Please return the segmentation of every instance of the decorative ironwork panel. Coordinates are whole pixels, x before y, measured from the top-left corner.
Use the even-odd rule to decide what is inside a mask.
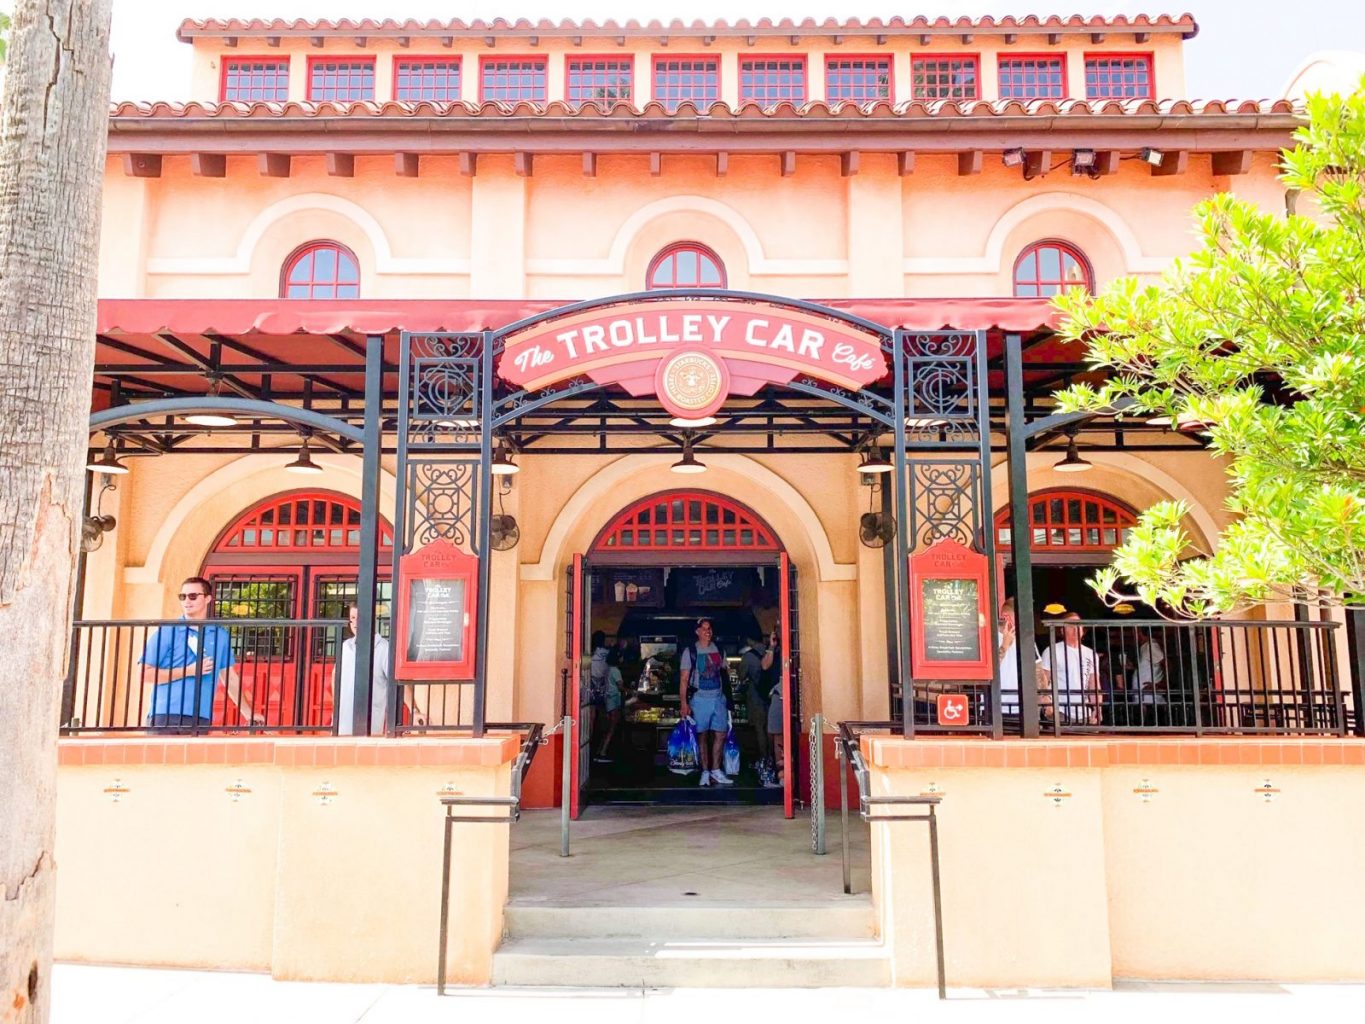
[[[480,461],[476,456],[465,459],[408,459],[406,484],[409,501],[409,512],[405,522],[405,551],[411,551],[437,539],[442,539],[475,555],[481,555],[477,525],[481,497],[479,493]]]
[[[404,411],[407,421],[402,427],[411,443],[425,447],[471,448],[478,445],[484,415],[481,386],[483,336],[479,334],[404,334],[408,358],[408,401]]]
[[[828,399],[855,412],[862,412],[885,426],[893,424],[894,402],[871,390],[852,391],[808,376],[801,376],[792,380],[788,386],[794,390],[816,397]]]
[[[977,335],[972,332],[903,332],[900,336],[906,364],[906,399],[904,412],[908,436],[916,439],[942,437],[947,441],[973,441],[978,435],[977,411],[980,399],[976,368],[977,356]]]
[[[559,400],[572,398],[580,394],[603,390],[601,385],[585,376],[578,376],[538,390],[528,390],[522,389],[495,399],[495,427],[499,427],[523,414]]]
[[[974,459],[964,460],[914,460],[907,464],[910,489],[910,548],[914,550],[945,538],[955,539],[967,547],[978,547],[981,513],[980,461]]]

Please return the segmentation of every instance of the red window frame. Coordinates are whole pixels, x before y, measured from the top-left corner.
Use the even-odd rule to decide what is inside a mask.
[[[315,552],[330,551],[359,552],[361,523],[350,523],[352,514],[363,515],[362,503],[350,496],[330,491],[301,490],[272,495],[250,507],[221,532],[211,549],[211,555],[232,554],[266,555],[272,552]],[[391,525],[380,520],[380,548],[393,549],[393,535]],[[321,502],[326,523],[320,524],[326,535],[318,542],[314,535],[319,525],[312,522],[318,509]],[[300,503],[304,506],[306,523],[297,522]],[[262,543],[262,531],[270,531],[270,543]],[[339,526],[332,523],[338,510],[342,521]],[[281,540],[281,526],[289,535]],[[348,535],[353,532],[357,535],[353,543]],[[306,536],[300,541],[298,535],[300,529]],[[338,540],[333,535],[338,531],[342,535]],[[288,516],[282,512],[287,506]]]
[[[501,56],[485,55],[480,57],[479,66],[479,92],[480,102],[548,102],[548,61],[546,57],[530,55],[507,55]],[[517,74],[529,73],[533,76],[538,74],[540,79],[540,95],[507,97],[491,96],[488,81],[489,69],[497,65],[522,65]],[[532,91],[536,83],[532,78]]]
[[[873,53],[861,54],[852,53],[826,57],[825,68],[825,100],[830,103],[843,102],[868,103],[891,99],[894,95],[894,63],[890,55]],[[835,95],[830,83],[842,74],[855,76],[859,74],[872,75],[874,79],[884,73],[886,78],[885,93],[881,95]],[[876,64],[882,67],[876,69],[865,67],[857,69],[840,65],[869,65]],[[856,92],[856,88],[849,91]]]
[[[608,104],[619,102],[634,102],[635,63],[633,55],[581,55],[567,59],[565,66],[565,97],[570,104],[581,104],[589,102]],[[586,65],[604,65],[599,69],[591,69],[590,73],[604,76],[624,72],[624,95],[609,98],[576,94],[574,77],[576,72],[582,74]],[[606,87],[607,82],[600,83],[594,82],[590,87]],[[577,88],[582,89],[585,83],[579,82]]]
[[[939,54],[913,57],[911,63],[911,85],[912,99],[924,101],[939,100],[975,100],[981,97],[981,63],[979,54]],[[970,66],[972,70],[972,94],[954,95],[954,91],[959,88],[949,80],[946,95],[928,94],[924,87],[927,74],[952,76],[955,72]],[[931,71],[926,70],[927,65],[947,64],[946,68],[936,68]]]
[[[675,111],[684,102],[690,102],[700,109],[705,109],[719,101],[721,93],[721,74],[719,58],[711,55],[697,54],[671,54],[666,56],[657,55],[651,56],[652,97],[664,105],[669,112]],[[701,76],[711,76],[712,86],[702,95],[680,95],[675,98],[665,95],[675,90],[661,84],[661,75],[688,75],[688,82],[707,80]],[[665,65],[707,65],[704,67],[665,67]]]
[[[330,240],[314,240],[301,245],[291,253],[282,266],[280,282],[280,297],[301,299],[360,298],[360,277],[359,262],[353,251],[340,243]],[[316,253],[325,249],[333,250],[337,253],[336,269],[330,280],[319,280],[316,276]],[[304,258],[312,256],[314,261],[306,281],[295,282],[291,280],[291,274]],[[355,282],[341,278],[342,257],[348,258],[355,269]],[[295,285],[306,286],[309,290],[308,296],[290,296],[290,288]],[[340,295],[335,293],[340,289],[354,287],[354,294]],[[332,294],[317,294],[318,290],[332,288]]]
[[[783,550],[775,531],[751,509],[729,498],[708,491],[679,490],[659,493],[637,501],[616,515],[593,541],[590,551],[620,553],[675,551],[747,551],[777,553]]]
[[[1154,54],[1149,52],[1097,52],[1084,54],[1085,86],[1086,100],[1130,99],[1152,99],[1156,97],[1155,67]],[[1147,91],[1141,94],[1124,92],[1100,92],[1092,86],[1093,77],[1097,77],[1098,71],[1092,72],[1092,64],[1129,60],[1140,60],[1146,63],[1146,81]]]
[[[725,288],[727,279],[724,263],[712,249],[699,243],[687,241],[670,244],[654,256],[648,267],[645,280],[646,290],[661,290],[681,288]],[[690,253],[698,256],[698,271],[695,281],[678,281],[678,255]],[[719,277],[719,283],[702,283],[701,260],[708,260],[713,263]],[[670,258],[672,259],[671,282],[655,283],[655,276]]]
[[[287,56],[235,56],[223,59],[220,72],[220,102],[283,102],[288,100],[290,60]],[[228,79],[235,65],[249,65],[251,64],[274,65],[275,69],[271,74],[284,77],[282,83],[277,81],[275,87],[280,89],[280,96],[240,97],[228,99]]]
[[[307,97],[310,102],[351,102],[375,100],[376,60],[372,57],[344,58],[321,56],[310,56],[308,60]],[[360,74],[360,83],[355,88],[357,95],[335,96],[319,96],[315,77],[318,68],[323,65],[334,65],[337,69],[345,68],[344,79],[348,84],[353,75]],[[368,70],[368,95],[365,95],[365,74]],[[343,71],[336,71],[338,82],[342,80]]]
[[[450,102],[462,99],[464,80],[461,58],[442,55],[405,55],[394,55],[392,68],[393,98],[398,101],[413,102]],[[400,93],[402,76],[414,74],[409,70],[404,70],[404,65],[428,66],[434,71],[443,70],[447,76],[453,72],[454,84],[453,95],[441,95],[433,97],[417,96],[405,96]],[[433,85],[433,91],[448,93],[452,91],[447,77],[443,84]]]
[[[1067,97],[1069,84],[1067,59],[1065,53],[1011,53],[999,55],[997,69],[998,96],[1002,99],[1030,100],[1035,99],[1059,99]],[[1056,72],[1059,76],[1056,93],[1038,92],[1031,93],[1019,91],[1007,92],[1006,85],[1007,66],[1013,64],[1026,64],[1031,62],[1037,64],[1049,63],[1056,65]],[[1027,69],[1020,69],[1018,73],[1027,74]],[[1036,68],[1034,74],[1042,74]]]
[[[790,102],[798,106],[806,102],[809,95],[809,80],[807,60],[806,56],[784,56],[773,55],[742,58],[739,63],[739,103],[755,103],[765,108],[771,108],[782,102]],[[784,69],[771,68],[769,72],[778,75],[793,75],[799,72],[800,96],[775,95],[771,96],[755,94],[756,82],[745,80],[755,74],[757,65],[790,65]],[[787,91],[788,86],[780,78],[776,81],[756,91],[763,93]]]
[[[1092,491],[1069,489],[1049,489],[1029,495],[1030,550],[1037,553],[1109,552],[1123,542],[1125,532],[1137,524],[1137,515],[1131,508],[1116,499]],[[1008,504],[996,514],[994,522],[998,549],[1005,550],[1012,547],[1010,508]]]
[[[1078,247],[1059,239],[1042,239],[1024,248],[1016,260],[1012,272],[1012,294],[1016,297],[1049,297],[1067,288],[1082,287],[1091,292],[1095,291],[1093,270],[1086,256]],[[1059,250],[1058,277],[1044,277],[1041,256],[1044,250]],[[1081,270],[1082,280],[1078,281],[1067,278],[1066,260],[1069,256]],[[1025,279],[1021,277],[1024,265],[1030,256],[1034,257],[1034,276]],[[1052,292],[1043,290],[1052,287]]]

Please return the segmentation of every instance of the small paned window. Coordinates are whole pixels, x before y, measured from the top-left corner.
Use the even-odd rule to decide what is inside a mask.
[[[1029,511],[1030,548],[1036,552],[1107,552],[1127,541],[1137,522],[1135,512],[1115,500],[1096,494],[1080,491],[1048,490],[1030,496]],[[1012,547],[1010,520],[1011,510],[1007,505],[994,517],[998,545],[1002,548]]]
[[[889,58],[830,58],[826,64],[826,97],[829,102],[850,102],[863,103],[889,99],[891,88],[891,63]]]
[[[1027,100],[1064,98],[1066,94],[1065,66],[1061,57],[1017,57],[1001,58],[999,64],[999,98]]]
[[[492,58],[483,60],[480,68],[481,80],[481,100],[488,101],[517,102],[521,101],[542,102],[547,101],[547,61],[542,58]]]
[[[633,65],[631,60],[598,58],[569,60],[567,75],[567,98],[570,103],[582,103],[590,101],[609,103],[620,101],[629,102],[633,99]]]
[[[357,259],[350,250],[334,242],[314,242],[301,247],[287,261],[282,276],[281,297],[292,299],[351,299],[359,297],[359,272]]]
[[[1153,98],[1153,80],[1150,56],[1142,55],[1115,55],[1102,57],[1087,57],[1085,63],[1086,95],[1087,99]]]
[[[397,61],[395,65],[394,99],[402,101],[458,101],[461,97],[461,65],[459,59],[432,58]]]
[[[912,60],[912,97],[917,100],[973,100],[979,98],[979,63],[977,57],[925,57]]]
[[[257,59],[225,60],[223,67],[222,101],[261,102],[282,102],[288,99],[289,75],[289,60]]]
[[[326,60],[313,60],[309,66],[309,80],[308,99],[314,101],[351,102],[375,99],[375,65],[373,60]]]
[[[1080,250],[1064,242],[1044,241],[1030,246],[1022,252],[1015,265],[1013,279],[1013,293],[1015,297],[1050,297],[1066,289],[1080,287],[1093,292],[1094,282],[1088,262]]]
[[[694,58],[690,59],[657,59],[654,64],[653,97],[672,112],[683,102],[688,100],[702,110],[718,101],[719,95],[719,61],[712,58]]]
[[[668,247],[658,254],[651,263],[646,278],[646,289],[693,288],[726,288],[725,270],[722,263],[713,251],[696,243],[680,243]]]
[[[766,107],[773,106],[782,101],[789,101],[798,105],[806,101],[806,68],[804,60],[794,59],[749,59],[740,62],[740,102],[754,102]]]

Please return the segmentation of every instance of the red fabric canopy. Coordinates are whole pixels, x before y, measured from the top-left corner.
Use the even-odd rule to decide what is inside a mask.
[[[558,300],[465,300],[101,299],[98,304],[97,331],[102,334],[153,334],[164,331],[174,334],[384,334],[395,330],[464,332],[494,329],[569,304]],[[1059,318],[1048,299],[988,298],[914,298],[810,300],[885,326],[924,330],[948,328],[1029,331],[1054,327]]]

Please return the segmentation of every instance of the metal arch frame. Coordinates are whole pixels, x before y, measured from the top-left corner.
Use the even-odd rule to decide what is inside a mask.
[[[304,408],[257,400],[219,397],[195,397],[163,399],[117,406],[92,414],[89,419],[90,433],[153,416],[181,416],[205,412],[222,412],[248,417],[280,419],[317,430],[329,432],[358,444],[364,444],[365,434],[363,429],[333,417]]]

